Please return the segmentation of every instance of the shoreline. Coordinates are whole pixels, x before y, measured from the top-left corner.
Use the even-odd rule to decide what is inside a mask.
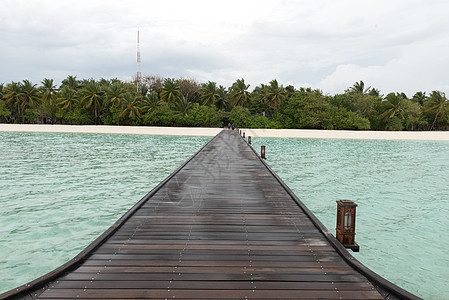
[[[339,130],[323,130],[301,129],[242,129],[246,134],[246,136],[269,138],[302,138],[325,139],[346,139],[369,140],[397,140],[420,141],[449,141],[449,131],[361,131]],[[169,136],[216,136],[223,128],[185,127],[159,127],[137,126],[121,126],[99,125],[53,125],[31,124],[0,124],[0,132],[6,132],[73,133],[114,134],[164,135]]]

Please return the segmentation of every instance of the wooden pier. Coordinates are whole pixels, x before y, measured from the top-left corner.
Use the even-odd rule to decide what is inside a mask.
[[[351,256],[310,212],[244,140],[234,130],[223,130],[197,153],[138,203],[108,230],[75,258],[63,266],[37,280],[1,295],[0,298],[17,299],[248,299],[419,299],[394,285],[370,271]]]

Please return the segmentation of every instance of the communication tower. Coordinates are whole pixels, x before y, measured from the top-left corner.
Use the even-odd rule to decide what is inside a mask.
[[[137,73],[136,80],[137,84],[140,84],[142,79],[141,72],[141,62],[140,47],[140,43],[139,30],[137,33]]]

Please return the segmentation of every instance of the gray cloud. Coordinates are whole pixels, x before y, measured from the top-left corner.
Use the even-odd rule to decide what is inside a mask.
[[[243,78],[253,87],[276,78],[282,83],[298,87],[306,85],[331,93],[342,92],[356,81],[362,80],[386,93],[392,91],[404,91],[410,95],[419,90],[431,91],[435,89],[446,90],[449,85],[449,77],[446,70],[449,66],[449,38],[445,33],[449,28],[449,3],[439,0],[357,1],[353,0],[243,1],[208,1],[202,0],[182,1],[168,0],[161,3],[157,1],[59,1],[51,0],[29,1],[15,1],[3,0],[0,4],[0,83],[28,79],[37,83],[47,77],[59,82],[69,75],[76,75],[80,78],[118,78],[129,81],[136,72],[136,31],[141,31],[142,73],[173,77],[194,77],[201,81],[213,80],[228,87],[238,78]]]

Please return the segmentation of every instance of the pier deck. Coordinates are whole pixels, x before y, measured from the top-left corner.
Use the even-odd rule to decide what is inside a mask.
[[[3,295],[24,299],[122,299],[143,298],[174,299],[266,299],[271,298],[310,299],[385,299],[373,283],[347,262],[304,210],[251,148],[234,130],[224,130],[193,157],[143,199],[103,235],[73,261],[34,283]]]

